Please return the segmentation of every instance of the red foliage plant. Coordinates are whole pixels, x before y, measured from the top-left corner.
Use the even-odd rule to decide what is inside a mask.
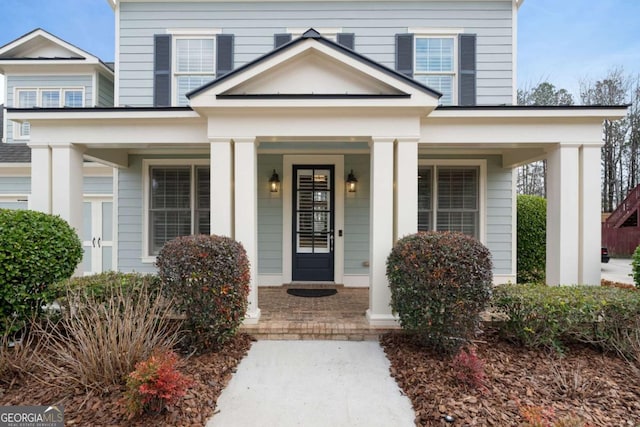
[[[127,400],[129,412],[134,415],[144,412],[153,412],[158,413],[167,406],[174,404],[178,399],[184,396],[188,387],[192,384],[191,380],[179,372],[176,368],[178,357],[173,351],[165,351],[156,353],[146,360],[136,364],[134,371],[130,373],[127,379]]]
[[[456,379],[462,383],[484,393],[488,392],[488,388],[486,386],[486,380],[484,368],[484,361],[478,357],[475,348],[472,347],[468,350],[464,349],[460,350],[456,356],[452,360],[451,365],[454,371]]]

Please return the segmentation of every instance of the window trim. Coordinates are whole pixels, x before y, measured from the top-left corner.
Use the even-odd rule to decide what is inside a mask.
[[[143,204],[142,245],[141,263],[155,263],[156,259],[156,255],[151,254],[149,240],[150,234],[149,230],[150,220],[150,199],[150,167],[155,166],[162,166],[166,167],[179,166],[191,166],[192,178],[190,184],[190,191],[192,195],[196,192],[196,181],[193,177],[196,166],[210,166],[210,159],[142,159],[142,165]],[[195,197],[191,197],[190,203],[192,226],[193,228],[195,211]]]
[[[478,240],[485,245],[487,244],[486,240],[487,236],[486,230],[487,226],[487,213],[486,209],[487,203],[486,199],[487,195],[487,159],[419,159],[418,166],[428,166],[433,168],[433,178],[432,187],[436,190],[432,195],[432,218],[433,224],[437,224],[437,167],[455,168],[458,167],[462,168],[475,167],[479,168],[479,203],[478,210],[479,214],[478,223]]]
[[[222,33],[222,30],[194,30],[190,31],[184,30],[166,30],[172,35],[171,40],[171,93],[172,105],[179,106],[178,93],[178,78],[182,76],[204,76],[213,75],[214,80],[216,77],[217,43],[217,35]],[[178,40],[213,40],[213,57],[212,72],[179,72],[177,63],[178,59],[177,50],[177,44]]]
[[[76,108],[83,108],[86,103],[86,88],[83,86],[35,86],[31,87],[27,86],[22,86],[18,87],[15,87],[13,92],[13,105],[17,108],[29,108],[27,107],[20,107],[18,103],[20,92],[27,91],[36,92],[36,107],[42,107],[42,98],[43,92],[50,92],[57,91],[59,95],[59,100],[57,108],[65,108],[64,101],[66,91],[67,92],[76,91],[81,92],[82,102],[81,107],[73,107]],[[13,140],[30,140],[30,132],[27,136],[22,134],[22,123],[14,123],[13,128]]]
[[[416,80],[418,76],[439,76],[448,75],[452,77],[452,85],[451,104],[444,104],[447,105],[457,105],[458,95],[459,90],[458,86],[459,66],[459,35],[464,32],[461,30],[450,29],[445,32],[442,32],[437,30],[429,31],[422,29],[423,30],[414,32],[413,65],[413,73]],[[453,39],[453,71],[449,72],[418,71],[417,64],[418,55],[417,54],[417,39]]]

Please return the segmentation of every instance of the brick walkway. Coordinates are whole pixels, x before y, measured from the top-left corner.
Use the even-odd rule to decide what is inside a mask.
[[[395,328],[371,328],[366,320],[365,313],[369,305],[369,288],[345,288],[341,286],[335,286],[338,293],[332,296],[316,298],[310,298],[298,297],[287,294],[287,286],[281,287],[260,287],[258,291],[258,305],[261,310],[261,316],[258,325],[243,325],[241,329],[259,339],[286,340],[314,339],[321,340],[331,339],[336,340],[376,340],[380,334],[384,333]]]

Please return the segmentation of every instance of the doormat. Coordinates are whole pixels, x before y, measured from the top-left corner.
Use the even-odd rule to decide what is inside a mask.
[[[294,296],[303,297],[309,297],[313,298],[320,297],[324,297],[334,295],[337,293],[337,289],[317,289],[295,288],[287,289],[287,293]]]

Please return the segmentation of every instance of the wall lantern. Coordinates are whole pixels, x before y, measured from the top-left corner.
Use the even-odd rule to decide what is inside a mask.
[[[357,188],[357,183],[358,181],[354,174],[352,169],[348,175],[346,182],[347,191],[350,193],[355,193]]]
[[[269,180],[270,193],[278,193],[280,188],[280,183],[279,176],[276,171],[275,168]]]

